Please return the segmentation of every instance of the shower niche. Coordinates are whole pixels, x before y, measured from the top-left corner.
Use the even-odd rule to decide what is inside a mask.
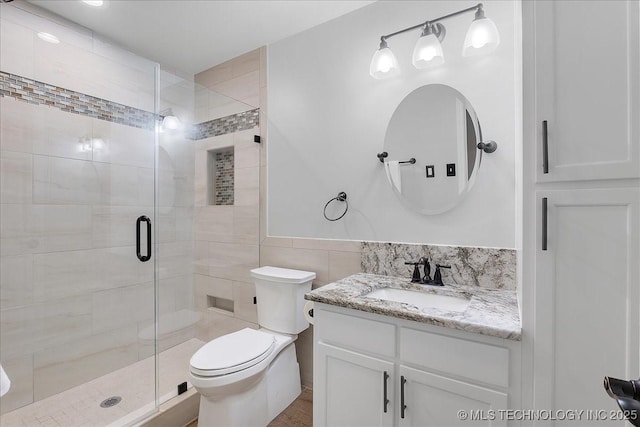
[[[207,151],[207,195],[208,205],[215,206],[234,205],[234,146],[217,149]]]

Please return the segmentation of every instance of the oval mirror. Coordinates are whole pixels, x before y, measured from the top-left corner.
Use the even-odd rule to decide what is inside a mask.
[[[438,214],[454,208],[472,187],[481,160],[482,150],[477,149],[477,144],[482,141],[480,126],[476,115],[470,103],[460,92],[446,85],[433,84],[420,87],[406,96],[396,109],[390,121],[385,135],[384,150],[388,154],[384,161],[385,172],[395,194],[409,207],[423,214]]]

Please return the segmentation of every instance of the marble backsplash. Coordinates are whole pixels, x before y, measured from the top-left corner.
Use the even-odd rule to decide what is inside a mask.
[[[452,269],[441,269],[444,283],[471,286],[477,286],[488,289],[516,289],[516,251],[508,249],[423,245],[393,243],[363,242],[361,264],[362,272],[390,276],[411,278],[413,266],[403,264],[407,261],[416,262],[422,257],[428,258],[431,265],[431,278],[435,271],[435,264],[449,265]]]

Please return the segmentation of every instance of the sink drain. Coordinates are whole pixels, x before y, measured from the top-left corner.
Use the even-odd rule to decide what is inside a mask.
[[[123,399],[119,396],[114,396],[106,399],[99,404],[103,408],[108,408],[117,405]]]

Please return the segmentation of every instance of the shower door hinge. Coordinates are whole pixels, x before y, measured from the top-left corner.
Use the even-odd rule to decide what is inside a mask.
[[[258,135],[254,135],[254,142],[257,143],[261,143],[261,137]]]
[[[177,392],[179,396],[187,391],[187,383],[186,381],[177,385]]]
[[[253,304],[257,304],[257,298],[255,295],[253,298]]]

